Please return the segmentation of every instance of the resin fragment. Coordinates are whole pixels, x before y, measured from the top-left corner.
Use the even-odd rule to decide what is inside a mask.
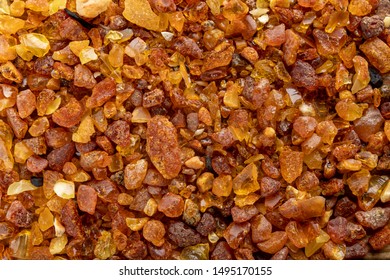
[[[177,176],[181,169],[180,150],[178,145],[176,128],[173,125],[166,117],[160,116],[154,116],[148,123],[148,127],[146,133],[147,137],[146,150],[152,162],[159,172],[167,179],[171,179]]]
[[[303,166],[303,153],[294,151],[290,151],[286,150],[287,151],[282,151],[279,156],[279,159],[281,170],[282,175],[285,180],[289,183],[291,183],[297,178],[301,175]]]

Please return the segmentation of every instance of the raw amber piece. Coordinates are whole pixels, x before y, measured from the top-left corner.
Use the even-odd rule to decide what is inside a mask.
[[[323,56],[327,57],[331,55],[337,54],[344,45],[345,44],[347,39],[347,35],[345,29],[343,28],[336,28],[333,32],[329,34],[319,29],[314,29],[313,34],[316,44],[318,53]]]
[[[128,164],[125,168],[124,175],[124,179],[125,187],[128,189],[136,189],[140,187],[141,187],[142,183],[145,178],[147,171],[148,167],[148,163],[145,159],[141,159],[137,161],[138,162]]]
[[[158,31],[165,31],[168,22],[164,20],[161,16],[155,14],[151,8],[150,3],[146,0],[125,0],[125,8],[123,12],[123,16],[132,23],[149,30]]]
[[[10,108],[6,109],[7,120],[11,127],[16,137],[20,139],[24,138],[24,137],[27,132],[28,126],[25,121],[22,120],[17,113],[18,112],[14,109],[16,108]]]
[[[82,119],[80,124],[78,128],[72,135],[72,140],[77,143],[87,143],[91,141],[91,137],[95,132],[93,121],[92,117],[88,116],[86,116],[86,117]]]
[[[80,210],[88,213],[92,215],[95,213],[95,210],[97,202],[97,193],[94,188],[91,187],[87,185],[81,185],[78,187],[77,194],[77,202]]]
[[[305,255],[308,257],[312,256],[312,255],[320,249],[325,243],[329,241],[330,237],[329,236],[325,231],[321,230],[319,235],[313,240],[305,247]]]
[[[46,55],[49,52],[50,48],[50,44],[48,40],[44,35],[36,33],[30,33],[19,36],[19,39],[22,45],[30,52],[34,55],[38,57],[42,57]]]
[[[382,73],[390,72],[390,47],[384,42],[380,38],[375,37],[367,40],[358,47],[367,57],[369,62]]]
[[[267,29],[264,33],[264,38],[265,44],[270,45],[268,46],[273,46],[275,47],[280,46],[286,41],[285,26],[284,24],[280,24],[270,29]]]
[[[75,98],[71,98],[67,104],[63,107],[53,113],[52,118],[54,122],[63,127],[69,128],[77,124],[81,121],[83,110],[82,106],[79,101],[78,102]]]
[[[58,180],[54,185],[53,189],[56,194],[60,197],[66,199],[74,198],[75,196],[75,186],[73,182],[64,180],[60,179],[62,180]]]
[[[171,179],[177,176],[181,169],[182,164],[180,160],[180,151],[178,142],[176,129],[172,123],[164,116],[157,115],[150,119],[146,133],[147,140],[146,143],[146,150],[153,164],[165,179]]]
[[[29,132],[31,136],[36,137],[43,135],[50,126],[49,120],[45,117],[40,117],[42,118],[37,118],[31,125],[28,131]]]
[[[365,109],[364,115],[360,118],[354,121],[354,129],[355,131],[358,135],[360,139],[366,142],[368,142],[370,135],[372,135],[378,132],[382,126],[384,122],[384,120],[380,112],[376,107],[370,106],[366,111]]]
[[[309,63],[299,60],[297,60],[294,65],[292,70],[290,74],[291,74],[292,80],[296,86],[306,88],[311,91],[316,89],[318,85],[318,80],[314,69]]]
[[[362,117],[364,109],[360,106],[349,99],[342,99],[337,103],[335,107],[336,111],[341,118],[347,121],[353,121],[358,119]]]
[[[11,203],[11,204],[5,216],[6,220],[14,224],[15,226],[25,228],[29,227],[31,225],[33,217],[33,214],[28,211],[23,205],[20,201],[16,200]]]
[[[295,63],[297,54],[300,44],[300,38],[293,30],[289,29],[285,31],[285,42],[283,46],[284,60],[288,66],[289,66]]]
[[[31,180],[20,180],[9,185],[8,189],[7,190],[7,195],[16,195],[23,192],[28,191],[32,191],[38,189],[29,181]]]
[[[280,165],[283,178],[289,183],[291,183],[297,178],[301,175],[303,168],[303,153],[294,151],[285,150],[280,153],[279,158]]]
[[[102,231],[100,236],[94,249],[94,253],[97,258],[104,260],[109,258],[115,254],[116,252],[116,247],[114,241],[110,232],[106,231]]]
[[[183,198],[179,195],[172,193],[168,192],[168,193],[164,195],[158,204],[158,209],[159,211],[164,213],[167,217],[178,217],[183,214],[184,208],[184,202]]]
[[[66,235],[61,235],[63,236],[51,239],[49,249],[51,254],[54,255],[58,254],[62,254],[68,242],[68,239]]]
[[[251,234],[252,240],[254,243],[258,243],[262,242],[271,238],[272,230],[272,224],[261,214],[260,214],[256,216],[251,220]]]
[[[16,103],[20,117],[24,119],[25,118],[32,114],[36,107],[36,99],[35,95],[30,91],[32,90],[26,90],[19,92],[16,99]]]
[[[0,14],[0,30],[1,34],[14,34],[24,27],[25,26],[25,22],[24,20],[12,17],[12,16]]]
[[[212,193],[220,197],[225,196],[229,196],[232,190],[233,186],[232,178],[231,175],[220,175],[212,181]]]
[[[228,65],[231,62],[234,51],[234,47],[233,46],[229,46],[224,50],[219,51],[215,51],[216,48],[205,57],[204,63],[202,67],[202,72],[205,72],[209,70]]]
[[[383,227],[388,224],[388,222],[390,219],[390,209],[388,208],[375,207],[368,211],[356,211],[355,216],[357,220],[362,226],[370,228],[375,230],[379,228]]]
[[[355,56],[353,59],[355,74],[353,77],[353,84],[351,90],[353,94],[366,87],[368,84],[370,80],[370,76],[368,70],[368,64],[366,60],[363,57],[359,56]]]
[[[248,233],[249,233],[250,229],[250,223],[248,222],[240,223],[240,224],[233,222],[226,228],[223,234],[223,235],[225,239],[228,243],[231,248],[236,249],[237,249]]]
[[[323,248],[323,251],[326,257],[332,260],[340,260],[344,259],[346,252],[346,246],[344,243],[340,244],[337,244],[330,240],[324,244],[322,248]]]
[[[233,180],[233,190],[236,195],[247,195],[260,189],[260,186],[257,179],[258,175],[258,171],[257,166],[253,163],[251,163],[244,168]]]
[[[86,106],[89,108],[93,108],[101,106],[112,97],[115,96],[116,90],[116,86],[115,82],[113,78],[106,78],[95,86],[92,91],[92,95],[87,99]]]
[[[76,0],[75,2],[76,6],[76,10],[79,15],[88,18],[94,18],[98,16],[100,14],[106,11],[111,1],[107,0]]]
[[[223,5],[222,15],[227,19],[231,21],[245,17],[249,10],[248,6],[243,2],[239,0],[227,0]]]
[[[143,227],[143,235],[146,240],[154,244],[154,245],[159,247],[162,246],[165,241],[164,237],[165,233],[165,229],[164,225],[161,221],[155,220],[150,220],[146,222],[146,223]]]
[[[84,87],[89,89],[93,88],[96,84],[96,81],[90,69],[84,65],[80,64],[79,64],[75,66],[74,79],[74,85],[80,87]]]
[[[181,251],[180,258],[183,260],[209,260],[209,255],[210,245],[207,243],[203,243],[192,246],[186,247]]]
[[[372,7],[369,0],[351,0],[349,6],[348,5],[348,10],[352,15],[359,16],[364,16],[370,13],[372,9]]]
[[[276,231],[271,234],[271,237],[267,240],[256,244],[259,249],[265,253],[274,254],[283,248],[286,243],[288,239],[286,232],[282,231]]]
[[[39,227],[42,232],[45,231],[50,228],[54,225],[53,220],[54,222],[54,217],[48,208],[44,207],[46,208],[40,213],[38,220]]]
[[[20,232],[13,238],[12,239],[9,244],[9,249],[10,247],[12,257],[16,258],[17,259],[27,259],[29,258],[32,247],[32,236],[30,231],[26,230],[23,230]]]

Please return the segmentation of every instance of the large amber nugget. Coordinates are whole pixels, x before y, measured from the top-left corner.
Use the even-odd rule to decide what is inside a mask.
[[[385,73],[390,71],[390,47],[384,42],[380,39],[376,37],[366,41],[359,47],[361,51],[365,54],[371,64],[376,68],[382,73]]]
[[[174,126],[166,117],[159,115],[155,115],[148,123],[148,127],[146,133],[147,140],[146,143],[146,150],[152,162],[159,172],[167,179],[172,179],[178,175],[181,169],[182,164],[180,158],[180,150],[178,141],[176,128]]]

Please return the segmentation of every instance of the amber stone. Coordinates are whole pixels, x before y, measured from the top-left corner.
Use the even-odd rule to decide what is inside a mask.
[[[59,148],[53,150],[48,154],[47,159],[49,163],[49,167],[54,170],[59,171],[61,171],[65,163],[71,161],[72,158],[75,152],[75,147],[73,143],[68,143],[70,144],[66,144]]]
[[[375,207],[368,211],[358,211],[354,214],[359,223],[364,226],[375,230],[376,229],[383,227],[387,224],[390,218],[390,208],[387,208]]]
[[[367,40],[359,47],[362,52],[366,55],[370,63],[382,73],[386,73],[386,72],[390,71],[390,65],[389,61],[390,55],[390,47],[380,39],[376,37]]]
[[[181,169],[182,164],[180,160],[180,151],[178,142],[176,129],[170,121],[165,116],[157,115],[148,122],[148,127],[146,133],[147,140],[146,143],[146,150],[153,164],[165,179],[171,179],[177,176]]]
[[[94,188],[91,187],[87,185],[81,185],[78,187],[77,194],[77,203],[80,210],[88,213],[92,215],[95,213],[95,210],[97,202],[97,193]]]
[[[322,192],[322,194],[326,196],[333,195],[334,195],[342,191],[344,187],[344,183],[342,179],[340,179],[332,178],[332,179],[328,181],[321,184]]]
[[[84,111],[81,103],[74,98],[71,98],[67,104],[59,109],[53,113],[52,118],[54,122],[60,126],[64,127],[69,128],[79,123],[80,122]]]
[[[230,247],[226,241],[223,240],[218,242],[211,254],[211,259],[214,260],[232,260],[233,258],[233,251]]]
[[[160,221],[156,220],[151,220],[147,221],[143,228],[143,235],[146,240],[152,243],[156,246],[160,247],[165,242],[164,238],[165,232],[164,224]]]
[[[173,241],[173,243],[180,247],[186,247],[194,245],[199,244],[201,240],[201,237],[199,233],[198,233],[194,230],[180,221],[175,221],[170,224],[169,224],[167,232],[169,239]]]
[[[45,133],[45,139],[48,146],[54,148],[59,148],[65,145],[66,144],[71,142],[71,134],[64,128],[59,127],[55,128],[49,128]]]
[[[142,159],[134,163],[132,163],[128,164],[125,168],[124,175],[124,179],[125,187],[128,189],[136,189],[140,187],[141,187],[142,183],[144,180],[147,173],[148,168],[148,164],[146,160]]]
[[[45,159],[38,156],[31,156],[27,161],[27,168],[30,172],[37,173],[42,172],[48,165],[48,160]]]
[[[257,179],[258,175],[258,170],[256,165],[252,163],[251,163],[244,168],[233,180],[233,189],[236,195],[247,195],[260,189],[260,186]]]
[[[344,240],[347,234],[347,219],[343,217],[337,217],[337,218],[330,220],[327,225],[327,230],[326,230],[330,237],[332,241],[338,244],[342,243]]]
[[[14,224],[15,226],[25,228],[29,227],[33,221],[33,214],[28,211],[23,205],[20,201],[17,200],[12,202],[5,216],[6,220]]]
[[[208,181],[213,184],[212,185],[212,190],[213,194],[218,195],[216,196],[222,197],[222,196],[226,197],[230,195],[233,187],[233,184],[231,175],[221,175],[216,178],[213,180]],[[205,188],[202,184],[201,188]],[[207,185],[208,182],[203,182]],[[205,180],[208,178],[201,178]],[[199,181],[199,183],[204,183],[201,181]]]
[[[289,183],[291,183],[297,178],[301,175],[303,168],[303,153],[301,152],[285,150],[280,153],[279,158],[280,166],[282,175],[284,179],[285,180]]]
[[[194,40],[188,37],[183,36],[179,36],[181,37],[176,38],[173,43],[172,46],[173,49],[179,52],[185,56],[189,56],[195,58],[201,58],[202,55],[202,51]]]
[[[364,113],[362,117],[354,121],[354,128],[355,132],[359,135],[359,138],[365,142],[367,142],[369,138],[369,136],[374,134],[378,132],[383,124],[384,120],[380,112],[376,107],[370,106]]]
[[[7,108],[6,111],[7,120],[13,131],[16,137],[20,139],[23,139],[27,132],[28,128],[28,127],[27,123],[20,118],[15,108]]]
[[[264,40],[267,45],[276,47],[279,46],[280,46],[286,41],[285,26],[284,24],[281,24],[269,29],[267,29],[264,33]]]
[[[376,250],[380,250],[382,249],[389,244],[390,244],[390,229],[388,226],[378,231],[372,236],[370,237],[369,242],[373,249]]]
[[[164,213],[167,217],[178,217],[183,214],[184,208],[184,202],[183,198],[179,195],[172,193],[168,192],[168,193],[164,195],[158,204],[158,209],[159,211]]]
[[[250,222],[238,223],[233,222],[226,228],[223,234],[223,235],[225,239],[228,243],[231,248],[236,249],[238,248],[243,241],[247,234],[249,233],[250,229]]]
[[[61,212],[61,221],[65,228],[67,234],[73,237],[81,237],[83,234],[81,219],[78,213],[77,207],[74,201],[72,200],[68,200],[68,201],[63,208]]]
[[[278,181],[269,177],[263,177],[261,180],[260,184],[260,188],[262,197],[267,197],[276,194],[279,190],[281,186],[281,183]]]
[[[286,243],[288,239],[286,232],[282,231],[276,231],[271,234],[271,237],[267,240],[256,244],[259,249],[265,253],[274,254],[276,253],[283,248]]]
[[[92,90],[92,95],[87,99],[86,106],[89,108],[95,108],[101,106],[112,97],[115,96],[116,90],[116,86],[115,82],[113,78],[107,78],[95,85]]]
[[[357,224],[350,222],[347,223],[346,231],[347,233],[344,239],[345,239],[345,241],[352,243],[365,237],[366,236],[366,232],[363,227],[362,225]]]
[[[346,252],[346,246],[344,243],[340,244],[337,244],[330,240],[329,241],[325,243],[323,247],[323,251],[326,257],[332,260],[340,260],[344,259]]]
[[[118,145],[125,147],[129,145],[131,140],[130,139],[130,126],[126,121],[120,120],[118,120],[113,122],[108,126],[106,132],[105,130],[105,135],[112,141]]]
[[[206,213],[203,214],[202,217],[196,227],[196,231],[200,233],[202,236],[206,236],[211,233],[216,229],[216,222],[214,218],[211,214],[206,212]]]
[[[337,54],[347,41],[347,37],[346,30],[343,28],[336,28],[333,32],[329,34],[322,30],[318,29],[314,29],[313,34],[317,48],[318,53],[323,56],[327,57],[331,55]]]
[[[245,222],[249,220],[253,217],[258,214],[259,211],[258,210],[254,205],[246,205],[248,206],[240,207],[234,206],[231,210],[232,217],[234,222],[239,223]]]
[[[265,217],[261,214],[260,214],[256,216],[251,220],[251,237],[253,242],[255,243],[259,243],[268,239],[271,238],[272,228],[272,224],[268,221],[266,217]]]
[[[31,90],[26,90],[19,92],[19,93],[16,98],[16,103],[18,110],[19,116],[24,119],[25,118],[32,114],[36,107],[36,97],[32,92]]]
[[[92,89],[96,84],[97,83],[90,69],[84,65],[80,64],[79,64],[75,66],[74,73],[74,85],[78,87],[82,87],[90,89]]]

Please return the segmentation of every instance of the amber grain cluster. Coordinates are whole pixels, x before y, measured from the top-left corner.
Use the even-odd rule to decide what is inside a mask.
[[[52,0],[0,1],[0,259],[330,259],[383,258],[390,245],[390,0]]]

